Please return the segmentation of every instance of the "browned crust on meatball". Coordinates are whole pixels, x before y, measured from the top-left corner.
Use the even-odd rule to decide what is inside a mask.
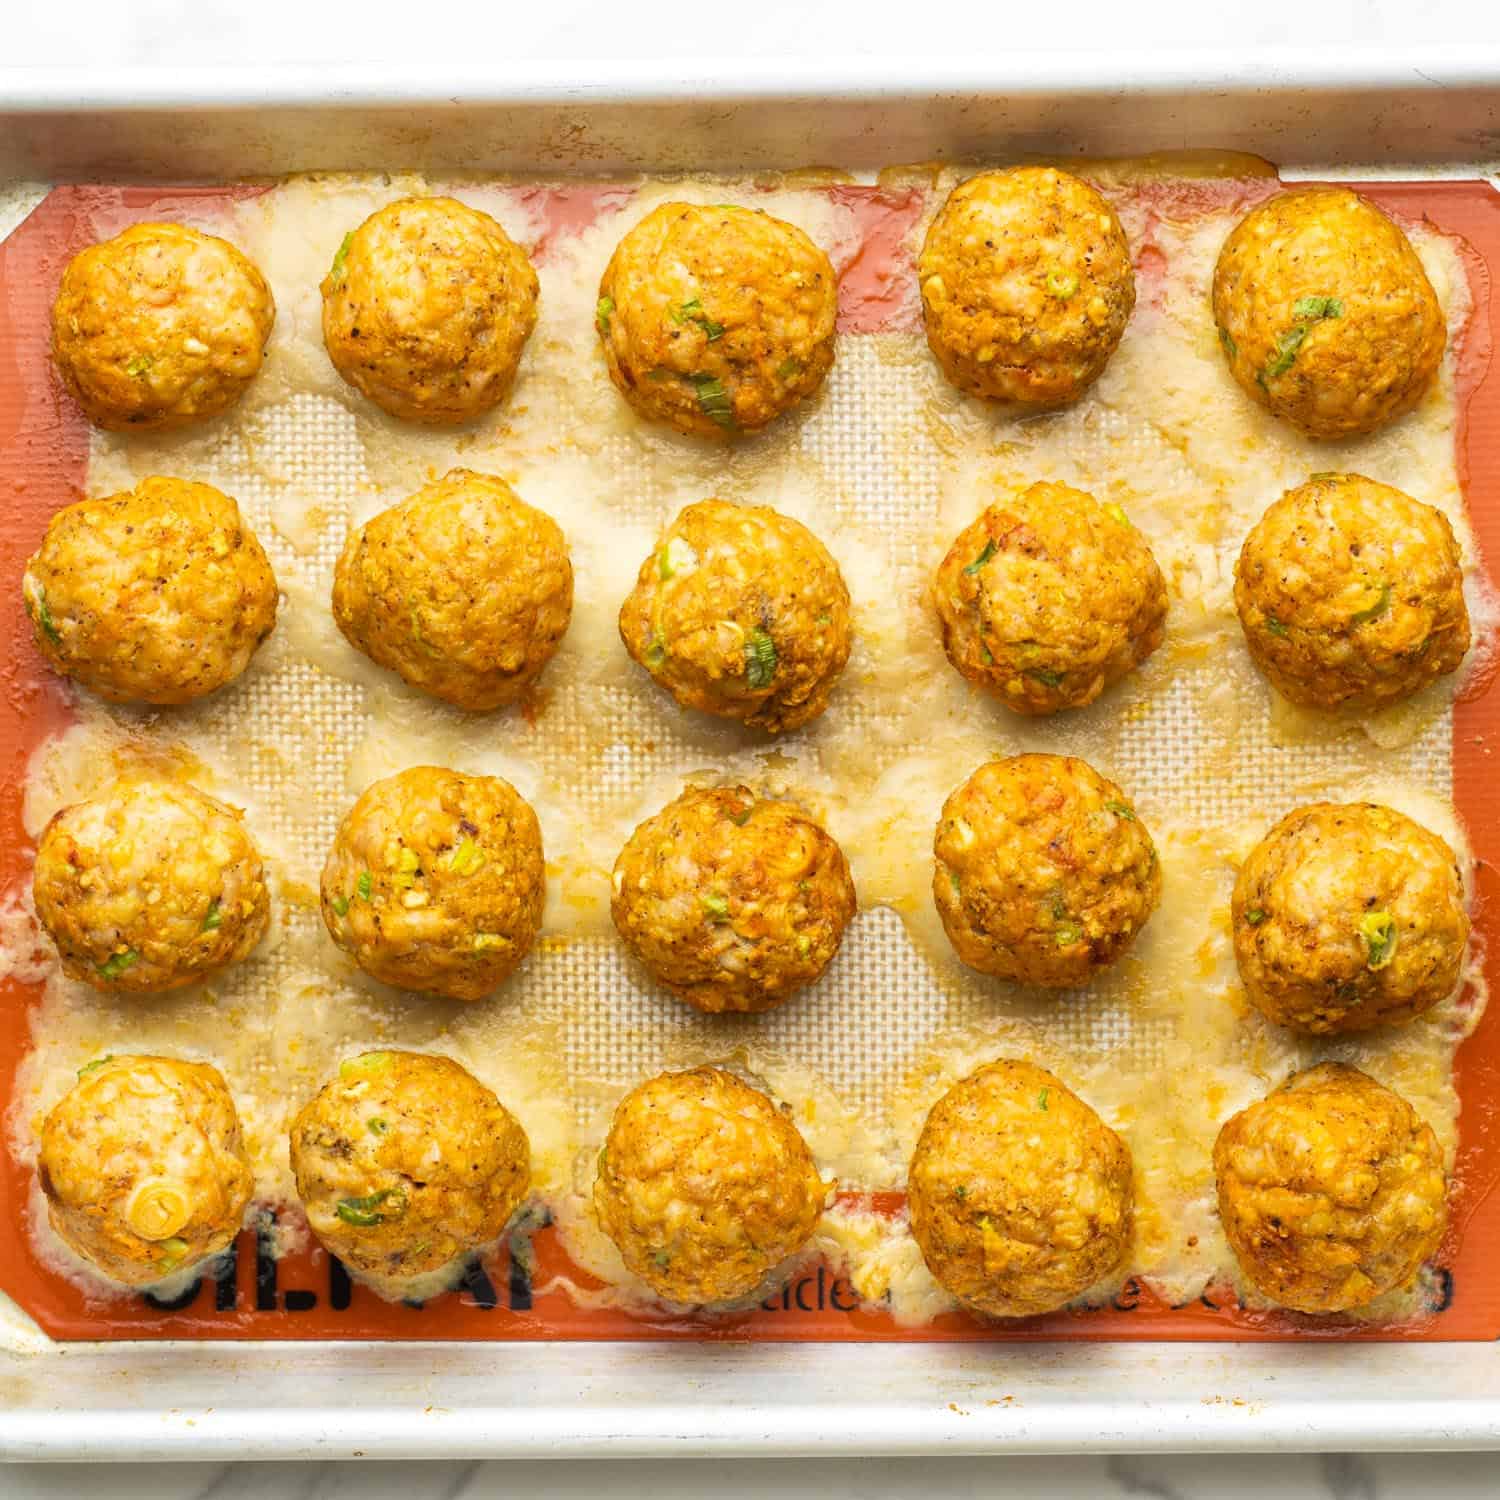
[[[1270,506],[1244,542],[1236,568],[1235,603],[1251,655],[1279,693],[1305,707],[1367,709],[1398,701],[1460,666],[1470,644],[1470,622],[1464,597],[1461,551],[1446,515],[1394,488],[1356,474],[1323,473],[1285,493]]]
[[[1077,400],[1099,376],[1117,346],[1134,307],[1135,289],[1128,241],[1111,205],[1087,182],[1051,167],[1020,167],[978,174],[954,188],[929,228],[917,265],[928,344],[949,382],[966,393],[992,400],[1047,408]]]
[[[496,1239],[531,1189],[530,1144],[523,1128],[492,1091],[450,1057],[402,1051],[376,1051],[345,1060],[338,1073],[297,1115],[290,1134],[290,1163],[309,1225],[322,1244],[356,1273],[398,1282],[435,1271]]]
[[[1061,484],[1041,482],[989,507],[958,536],[934,576],[933,598],[948,659],[962,675],[1020,714],[1044,715],[1089,704],[1148,657],[1164,641],[1167,600],[1165,582],[1148,545],[1118,505],[1100,506],[1090,494]]]
[[[238,810],[190,786],[144,774],[121,778],[96,796],[59,810],[39,839],[33,879],[36,915],[56,946],[64,973],[102,991],[137,995],[174,990],[199,981],[249,956],[267,930],[270,902],[262,860]]]
[[[449,197],[405,198],[381,207],[346,236],[321,287],[323,336],[331,362],[346,381],[393,417],[431,425],[453,425],[473,420],[498,406],[510,394],[524,348],[537,320],[538,279],[528,258],[491,216]]]
[[[1227,238],[1215,267],[1212,296],[1214,320],[1235,380],[1254,400],[1311,437],[1332,440],[1372,432],[1413,408],[1431,385],[1441,362],[1447,336],[1443,313],[1421,263],[1401,229],[1376,204],[1344,187],[1306,187],[1283,192],[1247,213]]]
[[[467,711],[484,712],[517,701],[529,691],[556,652],[572,618],[574,578],[566,539],[553,518],[523,502],[501,478],[456,468],[375,517],[349,536],[336,568],[331,602],[336,623],[351,645],[416,688]]]
[[[64,386],[94,425],[115,431],[175,429],[219,415],[238,400],[259,369],[276,314],[271,290],[257,267],[228,241],[176,223],[142,222],[77,254],[65,269],[52,312],[52,354]]]
[[[747,1296],[810,1238],[830,1192],[794,1123],[764,1094],[722,1069],[704,1066],[685,1072],[665,1073],[637,1087],[621,1101],[599,1159],[592,1200],[599,1225],[616,1245],[627,1268],[667,1301],[711,1305]]]
[[[1236,880],[1231,909],[1236,958],[1247,998],[1272,1021],[1311,1034],[1352,1032],[1410,1021],[1453,994],[1461,978],[1470,927],[1459,863],[1446,841],[1402,814],[1378,804],[1321,804],[1303,806],[1284,817],[1248,856]]]
[[[700,206],[675,202],[658,206],[620,240],[601,279],[596,323],[611,381],[639,414],[691,434],[716,438],[757,430],[817,392],[833,363],[838,284],[828,256],[799,228],[763,212],[729,205]]]
[[[685,507],[641,566],[636,585],[621,607],[619,629],[627,650],[680,705],[777,733],[799,728],[822,714],[853,647],[850,598],[842,573],[822,543],[805,525],[768,507],[735,505],[711,498]]]
[[[1364,1306],[1384,1293],[1408,1284],[1441,1242],[1446,1224],[1446,1180],[1436,1136],[1405,1099],[1354,1068],[1325,1062],[1291,1077],[1274,1092],[1232,1117],[1221,1129],[1213,1153],[1221,1221],[1242,1271],[1261,1293],[1280,1305],[1311,1314],[1335,1313]]]
[[[29,560],[21,588],[37,646],[52,667],[110,701],[178,705],[206,696],[239,677],[275,624],[279,597],[276,579],[258,539],[242,518],[236,502],[209,485],[173,478],[150,476],[130,491],[69,506],[54,514],[40,549]]]
[[[790,802],[756,799],[748,788],[689,789],[635,830],[615,863],[611,915],[622,940],[653,977],[691,1005],[706,1012],[768,1010],[820,978],[836,952],[856,906],[854,886],[842,850],[822,826]]]
[[[993,1317],[1014,1318],[1047,1313],[1066,1304],[1118,1268],[1128,1251],[1133,1219],[1132,1159],[1123,1140],[1053,1074],[1024,1060],[999,1060],[976,1071],[950,1089],[931,1110],[911,1160],[907,1190],[912,1233],[934,1278],[965,1305]]]
[[[1030,753],[986,763],[947,799],[935,833],[933,896],[945,930],[959,958],[972,969],[1019,983],[1048,987],[1078,986],[1119,958],[1133,942],[1159,901],[1161,878],[1154,842],[1123,791],[1080,759]]]
[[[546,876],[540,827],[532,807],[503,778],[467,775],[444,768],[421,766],[375,782],[362,794],[341,823],[321,876],[321,912],[330,935],[362,970],[384,983],[461,1000],[477,1000],[493,991],[522,963],[540,931],[546,891]]]
[[[111,1055],[86,1063],[73,1086],[47,1115],[40,1135],[38,1178],[48,1204],[49,1222],[62,1239],[107,1277],[127,1285],[150,1285],[228,1247],[238,1232],[254,1183],[234,1101],[219,1071],[209,1064],[159,1056]]]

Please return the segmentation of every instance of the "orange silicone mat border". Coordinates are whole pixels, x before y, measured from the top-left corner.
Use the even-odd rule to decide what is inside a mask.
[[[1492,1009],[1460,1051],[1456,1069],[1463,1108],[1450,1233],[1440,1253],[1425,1314],[1399,1327],[1365,1328],[1242,1308],[1227,1289],[1172,1307],[1133,1277],[1110,1302],[997,1328],[952,1313],[921,1329],[900,1328],[881,1308],[861,1306],[847,1280],[825,1266],[812,1266],[754,1311],[718,1318],[653,1316],[578,1306],[557,1279],[593,1284],[567,1260],[554,1231],[544,1224],[515,1256],[507,1245],[470,1273],[459,1290],[424,1304],[387,1304],[355,1283],[317,1246],[276,1260],[265,1252],[272,1210],[263,1209],[215,1275],[206,1274],[170,1306],[142,1294],[98,1301],[36,1260],[25,1228],[30,1174],[7,1152],[0,1152],[0,1286],[58,1339],[709,1339],[791,1341],[1113,1340],[1474,1340],[1500,1337],[1500,1263],[1488,1250],[1500,1233],[1500,1119],[1487,1106],[1500,1098],[1500,1016]],[[19,575],[53,511],[82,494],[88,430],[54,378],[48,358],[48,309],[66,259],[93,240],[144,217],[215,216],[254,188],[56,188],[0,249],[0,490],[7,502],[0,544],[0,884],[9,887],[27,875],[31,854],[20,816],[26,758],[47,736],[70,722],[69,694],[40,663],[20,600]],[[1500,380],[1490,360],[1500,329],[1489,266],[1500,266],[1500,196],[1480,181],[1358,185],[1400,218],[1424,219],[1461,240],[1475,309],[1459,350],[1459,468],[1477,541],[1486,558],[1500,554],[1500,465]],[[924,203],[923,189],[837,186],[826,190],[855,213],[864,239],[841,283],[840,328],[855,333],[911,324],[910,266],[902,246]],[[1455,795],[1476,855],[1475,926],[1482,939],[1500,936],[1500,799],[1489,760],[1500,739],[1500,698],[1471,681],[1453,719]],[[547,226],[535,254],[629,196],[629,188],[576,185],[516,189]],[[29,1040],[28,1012],[36,987],[0,980],[0,1056],[8,1092]],[[1163,183],[1163,214],[1220,192],[1227,184]],[[1160,252],[1147,242],[1137,248],[1138,271],[1147,282],[1162,271]],[[1490,985],[1500,984],[1500,943],[1487,941],[1484,966]],[[1245,180],[1236,189],[1246,207],[1275,184]],[[899,1192],[864,1199],[878,1213],[900,1212]]]

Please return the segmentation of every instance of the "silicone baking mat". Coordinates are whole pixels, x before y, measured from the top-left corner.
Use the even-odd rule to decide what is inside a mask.
[[[143,1294],[102,1302],[38,1259],[23,1224],[31,1173],[8,1152],[0,1158],[0,1284],[49,1334],[59,1338],[407,1338],[1098,1339],[1493,1338],[1500,1334],[1500,1265],[1487,1249],[1500,1229],[1500,1131],[1489,1105],[1500,1096],[1500,1018],[1488,1014],[1458,1052],[1461,1115],[1451,1233],[1425,1286],[1423,1312],[1399,1329],[1338,1324],[1245,1308],[1230,1288],[1213,1288],[1173,1306],[1144,1280],[1133,1276],[1106,1302],[1000,1328],[949,1313],[920,1328],[898,1326],[880,1306],[864,1303],[834,1264],[807,1266],[757,1309],[713,1319],[647,1316],[569,1296],[559,1277],[588,1290],[591,1277],[569,1262],[553,1226],[531,1222],[495,1255],[471,1267],[458,1291],[422,1303],[388,1304],[351,1280],[315,1245],[276,1256],[278,1207],[262,1206],[229,1257],[169,1301]],[[199,221],[257,189],[72,187],[54,190],[0,250],[0,479],[7,501],[0,551],[0,638],[5,649],[4,697],[0,707],[0,884],[25,881],[31,856],[22,818],[22,784],[29,754],[70,720],[70,695],[41,667],[20,602],[19,577],[51,514],[84,490],[89,431],[49,371],[47,315],[61,270],[72,253],[134,220],[189,215]],[[1497,318],[1488,266],[1500,264],[1500,198],[1483,183],[1362,184],[1360,189],[1406,220],[1423,219],[1459,241],[1473,309],[1457,347],[1458,465],[1479,548],[1500,547],[1500,471],[1486,459],[1500,452],[1500,379],[1490,373]],[[838,185],[823,189],[851,212],[860,240],[841,267],[840,365],[871,374],[859,337],[912,323],[910,236],[926,205],[922,184]],[[1476,855],[1476,940],[1488,936],[1500,853],[1500,815],[1488,760],[1500,723],[1500,702],[1474,677],[1451,715],[1451,789]],[[628,187],[575,185],[519,189],[550,235],[576,234]],[[0,1058],[9,1081],[31,1041],[27,1014],[36,992],[14,978],[3,981]],[[908,985],[899,925],[891,921],[849,982],[878,990]],[[1137,268],[1144,288],[1162,272],[1162,252],[1149,238],[1136,240]],[[902,1211],[900,1193],[878,1192],[847,1200],[889,1216]],[[1185,183],[1163,198],[1167,215],[1215,188]],[[589,1026],[569,1046],[586,1054],[609,1046]],[[902,496],[876,493],[872,505],[901,505]]]

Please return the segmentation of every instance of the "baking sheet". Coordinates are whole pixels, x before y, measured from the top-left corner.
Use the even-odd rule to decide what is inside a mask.
[[[429,1302],[418,1319],[414,1309],[389,1309],[358,1289],[348,1295],[319,1251],[282,1260],[275,1289],[264,1258],[259,1265],[248,1243],[242,1241],[232,1307],[228,1283],[199,1287],[187,1306],[173,1311],[135,1302],[100,1308],[76,1284],[52,1271],[37,1270],[37,1279],[22,1300],[33,1308],[38,1285],[63,1302],[44,1305],[42,1321],[52,1332],[79,1336],[110,1332],[178,1336],[190,1331],[224,1336],[236,1331],[263,1337],[350,1336],[606,1336],[744,1334],[749,1331],[768,1337],[994,1336],[959,1319],[917,1329],[899,1327],[880,1311],[848,1306],[855,1299],[847,1279],[842,1286],[827,1267],[808,1267],[768,1308],[707,1326],[641,1318],[641,1308],[580,1307],[564,1289],[542,1290],[569,1268],[560,1259],[557,1232],[546,1228],[535,1236],[535,1266],[523,1275],[502,1256],[461,1295]],[[901,242],[911,226],[911,194],[923,190],[908,183],[877,190],[843,186],[830,191],[844,209],[857,204],[855,240],[846,281],[840,372],[824,403],[822,433],[816,416],[801,433],[818,466],[837,476],[835,492],[857,511],[853,525],[900,527],[910,515],[912,471],[894,478],[859,471],[866,451],[860,441],[861,401],[874,400],[882,417],[900,401],[901,359],[881,358],[874,339],[901,333],[900,320],[911,318],[912,304],[899,260]],[[178,212],[209,217],[232,211],[217,195],[194,195],[189,202],[163,205],[106,192],[55,195],[42,214],[51,218],[52,246],[7,244],[4,275],[9,315],[30,328],[18,328],[18,343],[3,342],[18,351],[18,370],[36,372],[43,347],[46,305],[68,249],[55,238],[69,235],[72,249],[127,217]],[[1111,1289],[1103,1304],[1013,1330],[1024,1336],[1052,1336],[1061,1331],[1092,1336],[1202,1337],[1215,1335],[1296,1335],[1309,1327],[1237,1307],[1235,1297],[1210,1287],[1207,1300],[1191,1299],[1186,1307],[1170,1312],[1140,1284],[1127,1281]],[[80,468],[59,463],[52,490],[46,493],[40,457],[48,452],[78,465],[87,436],[72,411],[54,405],[46,380],[15,381],[19,422],[5,448],[25,523],[18,517],[18,549],[8,561],[15,573],[53,507],[74,496],[70,488],[83,482]],[[581,1039],[571,1038],[570,1067],[597,1079],[603,1096],[642,1075],[642,1052],[668,1060],[675,1044],[681,1050],[686,1019],[671,1003],[654,998],[620,966],[610,967],[608,949],[582,962],[581,984],[628,995],[647,1021],[633,1039],[639,1051],[614,1057],[612,1067],[599,1067],[601,1057],[609,1061],[610,1036],[586,1029]],[[804,1010],[784,1012],[786,1032],[775,1040],[839,1084],[846,1095],[865,1107],[889,1081],[891,1056],[870,1058],[873,1048],[859,1046],[860,1027],[829,1025],[829,1014]],[[1319,759],[1329,747],[1280,744],[1265,738],[1257,752],[1276,764],[1211,788],[1215,801],[1200,816],[1228,821],[1245,810],[1281,804],[1286,790],[1328,776]],[[1408,214],[1429,212],[1446,231],[1459,227],[1478,246],[1493,232],[1493,196],[1482,187],[1424,185],[1408,190],[1389,189],[1392,206]],[[1464,1237],[1427,1287],[1428,1318],[1410,1331],[1433,1337],[1480,1336],[1462,1325],[1464,1316],[1488,1317],[1493,1304],[1462,1269]],[[1162,716],[1145,712],[1127,720],[1102,767],[1119,774],[1134,793],[1152,795],[1142,782],[1171,762],[1153,731],[1180,736],[1170,709]],[[889,998],[893,988],[906,1001],[927,976],[919,960],[893,963],[879,945],[896,946],[902,929],[886,914],[872,914],[861,920],[883,924],[867,942],[868,959],[843,978],[853,991]],[[1468,433],[1457,433],[1461,453],[1483,436],[1484,424],[1494,425],[1481,398],[1466,391],[1463,382],[1477,382],[1487,361],[1488,281],[1479,262],[1468,262],[1466,281],[1478,309],[1463,348],[1458,410],[1468,410]],[[1447,791],[1448,724],[1441,712],[1415,736],[1372,759],[1386,769],[1396,756],[1411,779],[1439,795]],[[290,425],[279,433],[294,470],[288,484],[337,489],[351,478],[336,465],[295,472],[326,430],[326,418],[294,408],[286,420],[309,417],[302,430]],[[516,193],[545,194],[543,220],[559,219],[558,234],[586,225],[592,212],[610,205],[606,194],[575,188],[563,193],[529,187]],[[904,1018],[894,1037],[865,1029],[864,1036],[877,1035],[898,1061],[931,1045],[957,1018],[945,1010],[937,1017]],[[32,728],[53,715],[59,724],[67,710],[61,695],[41,683],[14,680],[15,705]],[[274,835],[303,846],[288,856],[316,866],[331,828],[310,827],[304,834],[289,821]],[[1460,1210],[1468,1210],[1486,1187],[1480,1156],[1470,1157],[1470,1136],[1465,1132],[1461,1170]],[[1200,184],[1184,198],[1163,196],[1157,205],[1137,205],[1170,228],[1175,218],[1192,211],[1192,196],[1211,191]],[[895,561],[908,569],[907,584],[928,566],[930,544],[920,539],[900,538]],[[1463,747],[1466,729],[1482,734],[1482,720],[1468,726],[1466,716],[1484,705],[1460,705],[1455,719],[1457,798],[1464,805]],[[1167,254],[1153,239],[1140,240],[1142,288],[1160,284],[1152,275],[1152,256]],[[1365,742],[1356,737],[1341,749],[1353,752],[1354,763],[1337,768],[1344,776],[1362,773]],[[875,1217],[890,1217],[899,1207],[894,1193],[867,1200]],[[635,495],[644,517],[655,519],[664,511],[660,497]],[[9,1166],[8,1201],[20,1202],[25,1178]],[[244,486],[227,482],[257,522],[261,520]],[[306,688],[308,723],[321,725],[313,688]],[[19,1256],[5,1257],[24,1272],[32,1256],[29,1240]],[[849,685],[831,712],[848,711],[856,686]],[[894,250],[897,254],[897,275],[883,280],[879,274]],[[95,453],[95,474],[108,474],[112,455]],[[14,660],[33,660],[23,631]],[[1145,684],[1146,697],[1162,697],[1163,679]],[[343,768],[335,748],[328,774],[337,782]],[[994,986],[987,986],[983,999],[1003,1009]],[[1490,1028],[1483,1028],[1464,1054],[1473,1054]],[[308,745],[314,754],[299,767],[318,766],[316,744]],[[991,711],[997,737],[1009,728]],[[1107,1035],[1092,1040],[1095,1047],[1119,1043]],[[354,789],[339,784],[339,798],[348,801]],[[298,663],[282,661],[276,670],[291,672]],[[1136,1064],[1151,1060],[1149,1048],[1142,1048]],[[1471,830],[1478,841],[1482,835],[1470,813]],[[547,730],[547,714],[541,713],[536,727]],[[1070,1044],[1077,1048],[1091,1043],[1086,1035]],[[638,797],[644,794],[646,777],[639,775]],[[972,499],[964,520],[983,501]],[[1095,725],[1100,734],[1110,733],[1114,725]],[[488,1300],[498,1305],[492,1314],[483,1306]],[[589,1109],[578,1112],[585,1129]],[[320,542],[312,548],[316,557],[325,551]],[[940,495],[932,498],[935,511],[943,504]],[[23,626],[16,608],[12,627]],[[1119,714],[1122,705],[1115,701],[1108,710]],[[522,208],[535,213],[535,198]],[[7,1021],[20,1014],[12,1005]],[[1163,1051],[1156,1065],[1170,1061]],[[539,258],[546,259],[545,236]],[[567,977],[578,983],[578,969]],[[1263,182],[1247,191],[1264,191]],[[872,341],[861,348],[861,335]]]

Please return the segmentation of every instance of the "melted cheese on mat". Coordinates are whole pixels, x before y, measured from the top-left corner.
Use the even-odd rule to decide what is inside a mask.
[[[1093,392],[1071,411],[1018,419],[964,399],[944,384],[918,331],[843,336],[825,393],[760,436],[725,446],[642,424],[607,381],[592,329],[599,274],[622,232],[667,198],[754,204],[799,224],[845,266],[859,247],[853,213],[803,183],[648,182],[582,234],[550,240],[539,260],[541,314],[509,405],[469,430],[427,430],[390,420],[343,385],[321,349],[319,284],[345,232],[384,201],[442,189],[492,213],[526,246],[545,232],[523,194],[495,183],[330,177],[296,178],[234,208],[228,232],[271,279],[279,312],[264,372],[230,418],[195,433],[93,436],[88,492],[103,495],[161,471],[209,481],[236,497],[269,551],[285,595],[277,629],[242,682],[206,703],[155,715],[80,700],[79,722],[36,754],[26,784],[27,830],[143,759],[242,807],[273,873],[274,929],[256,959],[196,989],[150,1000],[104,997],[49,971],[9,1118],[10,1147],[32,1163],[41,1120],[84,1062],[107,1051],[158,1051],[213,1060],[225,1074],[243,1115],[261,1202],[291,1201],[286,1135],[292,1115],[348,1055],[376,1045],[446,1051],[493,1088],[530,1134],[536,1182],[577,1265],[606,1284],[579,1301],[644,1307],[648,1300],[590,1216],[593,1163],[617,1098],[661,1068],[727,1060],[789,1104],[821,1167],[847,1189],[897,1189],[928,1108],[950,1084],[995,1055],[1026,1055],[1055,1071],[1125,1137],[1134,1152],[1139,1223],[1131,1272],[1155,1279],[1175,1301],[1235,1272],[1215,1214],[1210,1148],[1221,1121],[1300,1066],[1328,1055],[1357,1064],[1408,1096],[1453,1156],[1457,1117],[1452,1052],[1483,1006],[1450,1002],[1406,1030],[1320,1044],[1292,1038],[1248,1011],[1235,979],[1227,910],[1237,862],[1277,816],[1304,800],[1375,797],[1416,816],[1468,853],[1450,804],[1449,681],[1365,721],[1307,716],[1275,701],[1245,655],[1230,596],[1239,541],[1272,498],[1316,468],[1355,467],[1445,509],[1464,543],[1475,624],[1491,621],[1455,476],[1452,360],[1420,410],[1384,433],[1335,447],[1311,445],[1248,402],[1223,368],[1206,302],[1214,257],[1242,206],[1177,212],[1152,195],[1152,175],[1120,173],[1111,190],[1143,264],[1138,308],[1116,356]],[[703,1017],[659,993],[624,958],[609,924],[609,871],[629,832],[690,780],[739,780],[821,815],[850,858],[863,909],[826,979],[772,1015]],[[930,900],[932,828],[945,795],[990,755],[1040,749],[1081,755],[1126,786],[1160,847],[1163,903],[1133,951],[1087,993],[1039,997],[968,972],[953,960]],[[527,708],[474,718],[420,697],[344,643],[327,607],[333,565],[348,529],[456,464],[498,473],[565,529],[577,576],[571,630]],[[420,762],[506,776],[537,807],[550,876],[543,942],[509,986],[474,1006],[400,994],[363,979],[327,940],[316,910],[317,875],[339,817],[368,782]],[[947,543],[998,491],[1048,477],[1120,504],[1151,541],[1172,594],[1166,646],[1092,708],[1046,720],[1022,720],[975,693],[946,663],[924,592]],[[682,505],[709,495],[773,505],[807,522],[841,563],[855,604],[855,653],[825,717],[780,742],[676,708],[623,653],[615,616],[659,530]],[[827,1212],[813,1246],[843,1264],[861,1294],[913,1326],[954,1305],[927,1273],[904,1220],[841,1206]],[[1413,236],[1455,332],[1470,306],[1456,248],[1424,227]],[[0,971],[39,972],[27,891],[0,903]],[[33,1211],[40,1252],[75,1276],[80,1272]],[[1397,1317],[1416,1305],[1404,1292],[1374,1311]],[[940,176],[929,213],[955,179]]]

